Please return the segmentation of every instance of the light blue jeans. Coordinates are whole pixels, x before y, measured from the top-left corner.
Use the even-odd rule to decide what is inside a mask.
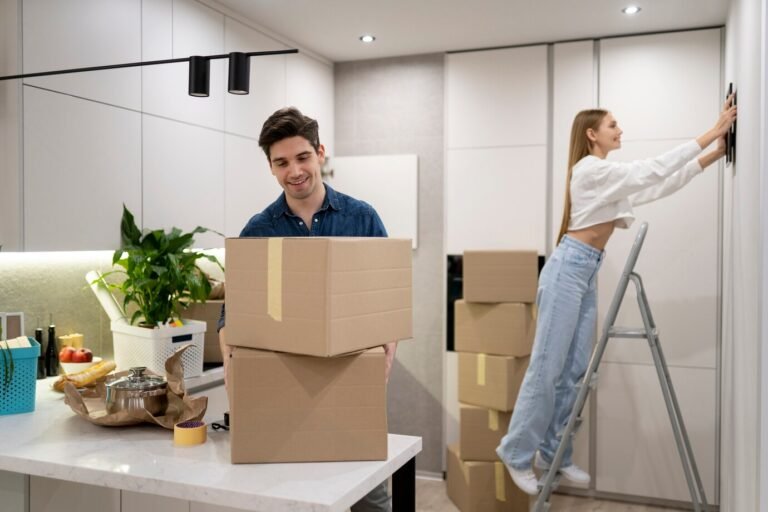
[[[596,275],[603,259],[603,252],[566,235],[554,251],[541,272],[537,296],[538,315],[535,339],[531,359],[520,390],[507,433],[502,439],[496,453],[508,465],[519,470],[531,469],[533,456],[538,448],[544,460],[551,463],[559,444],[557,434],[563,430],[570,416],[578,391],[577,385],[586,372],[591,352],[597,314],[596,303]],[[563,467],[572,465],[572,448],[569,443],[562,462]]]

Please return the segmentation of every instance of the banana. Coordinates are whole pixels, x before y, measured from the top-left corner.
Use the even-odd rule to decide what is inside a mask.
[[[116,365],[114,361],[103,360],[86,369],[72,374],[62,375],[54,382],[53,387],[54,390],[63,392],[64,386],[66,382],[72,383],[75,387],[80,388],[85,387],[95,382],[115,369]]]

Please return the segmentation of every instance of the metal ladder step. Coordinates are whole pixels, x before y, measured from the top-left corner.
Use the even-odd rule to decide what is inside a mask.
[[[647,334],[645,328],[619,327],[613,326],[608,329],[608,338],[632,338],[647,339]],[[657,328],[654,328],[652,332],[653,336],[658,337],[659,333]]]

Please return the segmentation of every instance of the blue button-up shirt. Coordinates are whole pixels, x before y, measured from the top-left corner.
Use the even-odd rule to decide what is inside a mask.
[[[330,237],[334,236],[357,237],[387,237],[387,232],[378,214],[371,205],[336,191],[325,183],[326,196],[319,210],[313,215],[311,226],[307,226],[301,218],[290,211],[284,193],[263,211],[253,216],[240,233],[240,237],[284,237],[317,236]],[[218,330],[225,326],[225,309],[222,305],[222,313],[218,323]]]
[[[387,232],[378,214],[369,204],[338,192],[326,184],[326,196],[320,209],[312,216],[312,226],[306,226],[303,220],[290,211],[284,193],[262,212],[253,216],[240,233],[240,237],[283,237],[314,236],[387,237]]]

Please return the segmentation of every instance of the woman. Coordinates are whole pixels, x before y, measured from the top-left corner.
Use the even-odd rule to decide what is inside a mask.
[[[536,453],[536,467],[547,469],[559,445],[557,435],[567,423],[577,395],[576,385],[586,372],[596,323],[596,275],[603,258],[603,251],[615,228],[628,228],[634,220],[632,206],[649,202],[670,194],[683,186],[704,169],[725,154],[725,135],[736,118],[736,107],[731,105],[732,98],[728,98],[715,126],[702,135],[655,158],[625,163],[606,161],[607,153],[620,147],[622,131],[610,111],[596,109],[579,112],[573,122],[570,141],[569,164],[563,220],[556,248],[541,273],[537,295],[538,317],[534,347],[508,430],[496,452],[505,464],[517,486],[530,495],[538,494],[537,480],[532,468],[532,460]],[[560,471],[565,478],[578,483],[589,483],[590,475],[572,463],[570,443],[563,457]],[[697,157],[702,150],[717,140],[715,151]]]

